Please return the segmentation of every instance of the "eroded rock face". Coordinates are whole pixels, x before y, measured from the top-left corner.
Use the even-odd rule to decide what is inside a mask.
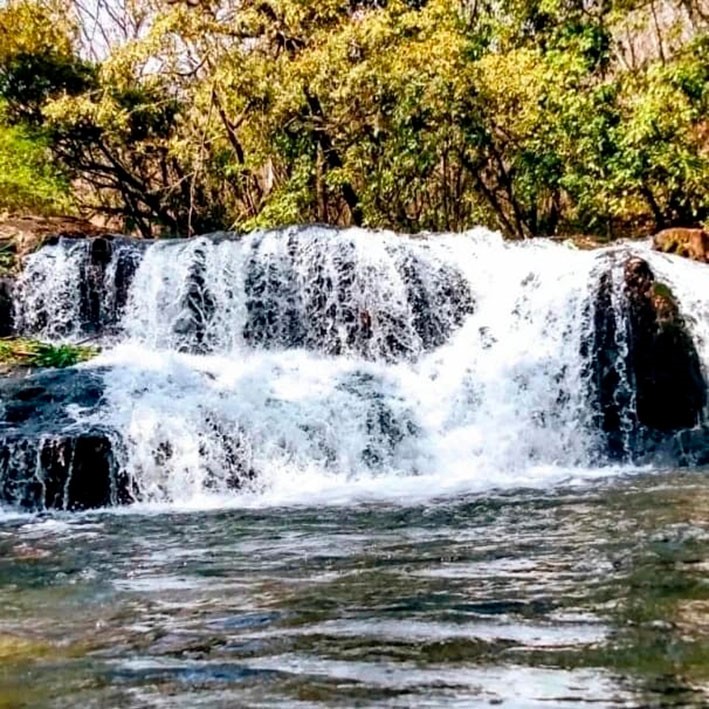
[[[433,264],[419,253],[403,249],[390,251],[392,270],[379,272],[364,263],[355,240],[345,238],[333,240],[338,231],[332,228],[333,242],[322,239],[322,248],[310,251],[300,229],[280,237],[287,246],[285,253],[272,251],[256,242],[247,261],[244,287],[247,319],[243,332],[244,341],[254,347],[301,347],[335,356],[352,352],[366,359],[393,361],[412,359],[443,344],[475,309],[474,297],[462,274],[449,264]],[[406,292],[397,307],[376,296],[364,307],[363,291],[375,289],[376,279],[402,280]]]
[[[614,459],[621,459],[626,455],[628,446],[626,418],[633,392],[625,384],[625,363],[621,362],[618,347],[618,330],[623,327],[623,323],[618,321],[613,301],[613,281],[610,269],[600,275],[593,306],[591,335],[588,341],[583,341],[581,355],[587,363],[589,370],[590,397],[594,414],[594,423],[603,434],[606,449],[603,453]]]
[[[608,454],[612,459],[640,458],[652,451],[673,449],[667,443],[674,439],[677,432],[693,428],[699,424],[707,399],[707,386],[695,345],[670,290],[656,279],[647,262],[640,258],[630,257],[622,265],[623,286],[619,302],[614,300],[611,267],[600,275],[594,307],[591,346],[584,352],[590,367],[590,385],[598,426],[605,436]],[[690,460],[691,455],[683,455],[682,459]]]
[[[135,493],[127,477],[120,472],[117,456],[122,441],[117,432],[103,426],[77,423],[71,412],[78,408],[85,412],[99,412],[102,405],[103,389],[100,371],[72,368],[63,370],[48,370],[25,377],[17,377],[0,380],[0,396],[3,403],[0,421],[0,502],[14,506],[35,510],[50,509],[77,510],[127,503],[134,499]]]

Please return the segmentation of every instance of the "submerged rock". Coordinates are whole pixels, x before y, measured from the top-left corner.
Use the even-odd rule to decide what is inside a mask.
[[[33,510],[50,509],[76,510],[128,503],[136,497],[129,480],[120,470],[117,457],[121,443],[120,433],[98,424],[79,423],[75,417],[78,409],[84,414],[99,414],[102,405],[103,389],[100,371],[71,368],[63,370],[47,370],[25,377],[17,377],[0,380],[0,394],[3,404],[0,422],[0,502]]]
[[[362,372],[355,372],[343,379],[337,388],[349,393],[361,401],[365,409],[363,422],[366,433],[366,443],[360,453],[360,460],[370,469],[377,469],[391,465],[404,454],[404,450],[422,432],[415,420],[414,412],[408,409],[403,399],[396,400],[384,395],[386,388],[382,380],[368,373]]]
[[[692,428],[680,431],[660,442],[652,452],[654,459],[665,457],[670,463],[685,467],[709,465],[709,424],[705,423]]]
[[[675,300],[668,287],[657,281],[647,262],[640,258],[630,257],[622,265],[622,292],[615,294],[611,267],[600,275],[593,310],[591,345],[584,353],[589,363],[591,392],[598,426],[606,436],[607,452],[611,458],[639,458],[650,451],[662,448],[668,450],[666,443],[678,431],[692,428],[698,424],[707,401],[707,387],[696,348]]]

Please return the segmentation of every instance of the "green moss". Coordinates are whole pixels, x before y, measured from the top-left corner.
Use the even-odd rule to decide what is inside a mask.
[[[664,300],[669,301],[673,303],[677,302],[671,290],[667,285],[657,282],[653,282],[653,295]]]
[[[0,364],[9,367],[21,366],[38,367],[68,367],[89,359],[96,355],[99,351],[96,347],[69,344],[55,345],[24,338],[13,338],[0,341]]]

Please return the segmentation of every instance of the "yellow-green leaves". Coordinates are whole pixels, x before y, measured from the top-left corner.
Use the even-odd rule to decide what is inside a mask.
[[[10,0],[0,12],[0,93],[20,130],[41,130],[65,174],[72,175],[84,206],[122,218],[126,227],[147,234],[186,234],[232,226],[247,228],[302,221],[360,224],[410,231],[464,229],[482,220],[513,238],[583,229],[614,234],[640,224],[709,220],[709,90],[709,37],[699,29],[683,50],[629,71],[613,54],[619,22],[641,3],[635,0],[588,4],[547,0],[509,0],[472,3],[455,0],[227,0],[193,5],[155,0],[125,0],[115,18],[99,17],[103,51],[88,53],[83,15],[72,10],[69,0]]]

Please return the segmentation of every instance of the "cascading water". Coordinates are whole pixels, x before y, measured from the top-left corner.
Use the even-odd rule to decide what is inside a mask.
[[[709,288],[701,266],[654,254],[643,244],[586,252],[542,240],[513,245],[482,229],[461,235],[414,238],[362,231],[311,227],[252,234],[238,239],[222,235],[142,246],[123,241],[87,275],[87,243],[56,244],[31,257],[20,283],[15,319],[20,330],[52,339],[83,339],[89,331],[109,339],[103,355],[83,367],[101,372],[104,393],[99,407],[89,412],[74,411],[75,419],[87,426],[105,426],[121,434],[118,465],[142,500],[190,503],[227,496],[262,500],[305,499],[331,489],[396,495],[529,484],[591,473],[604,463],[603,442],[589,394],[588,340],[593,326],[592,304],[608,263],[631,251],[642,253],[693,314],[690,323],[705,370],[709,364]],[[619,361],[618,406],[631,409],[633,391],[631,377]],[[611,268],[610,299],[622,323],[622,273]],[[626,332],[621,326],[612,333],[618,353],[624,352]],[[623,419],[620,432],[629,440],[633,422]]]
[[[118,238],[110,242],[110,251],[105,240],[64,239],[29,256],[15,287],[14,314],[14,326],[19,333],[37,337],[50,341],[73,341],[85,339],[89,335],[108,335],[121,320],[130,283],[142,257],[146,242]]]

